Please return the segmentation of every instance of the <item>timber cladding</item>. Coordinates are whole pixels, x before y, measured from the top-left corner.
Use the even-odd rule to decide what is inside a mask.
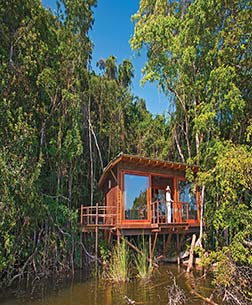
[[[116,224],[117,210],[117,200],[118,186],[114,186],[108,190],[105,197],[106,199],[107,213],[112,216],[107,218],[106,220],[106,224]]]
[[[179,192],[179,185],[180,181],[186,181],[186,170],[189,165],[157,160],[153,159],[143,158],[137,156],[123,155],[119,155],[118,157],[111,161],[105,169],[99,182],[99,186],[103,191],[105,195],[105,200],[107,208],[108,219],[105,224],[120,226],[147,226],[152,224],[157,213],[161,215],[157,210],[153,210],[155,201],[153,195],[161,191],[165,194],[165,190],[168,184],[171,190],[173,210],[172,215],[172,223],[175,224],[184,223],[185,221],[192,223],[198,224],[200,208],[200,201],[198,189],[196,192],[197,210],[198,219],[182,218],[182,206],[188,209],[188,203],[184,202],[180,203]],[[126,211],[124,206],[125,204],[125,184],[125,174],[148,177],[148,187],[146,190],[146,201],[147,201],[145,217],[139,216],[140,218],[126,218],[125,215]],[[195,174],[198,169],[197,167],[190,167]],[[169,225],[170,221],[166,219],[165,222]],[[132,186],[134,190],[134,185]]]

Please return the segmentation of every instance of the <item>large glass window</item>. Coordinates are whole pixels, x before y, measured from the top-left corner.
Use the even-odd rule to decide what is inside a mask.
[[[179,181],[179,193],[182,212],[182,218],[183,220],[192,219],[197,219],[197,212],[196,195],[195,188],[191,182],[187,181]]]
[[[136,220],[147,219],[147,190],[149,186],[149,178],[146,176],[142,176],[130,174],[124,174],[124,201],[125,219],[132,220]]]

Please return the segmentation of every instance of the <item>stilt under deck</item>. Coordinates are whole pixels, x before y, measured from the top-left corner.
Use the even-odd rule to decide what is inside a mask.
[[[139,252],[140,250],[127,239],[127,237],[136,236],[149,236],[149,261],[152,262],[158,238],[162,235],[163,251],[163,256],[166,257],[172,240],[172,236],[175,236],[177,259],[178,264],[180,264],[180,254],[182,246],[186,239],[185,237],[199,232],[199,226],[198,221],[194,223],[191,221],[172,222],[168,223],[166,215],[160,214],[158,207],[158,203],[152,210],[150,222],[136,222],[120,224],[116,224],[117,218],[116,209],[112,206],[102,206],[97,204],[94,206],[88,206],[90,207],[82,206],[81,209],[81,224],[83,233],[95,233],[95,254],[98,255],[98,239],[99,231],[103,232],[105,238],[109,243],[113,237],[116,237],[118,242],[122,239],[125,239],[126,243],[135,251]]]

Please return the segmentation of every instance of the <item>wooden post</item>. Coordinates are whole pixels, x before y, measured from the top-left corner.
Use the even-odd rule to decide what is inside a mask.
[[[197,235],[193,234],[191,243],[191,247],[189,253],[189,257],[187,269],[187,272],[190,272],[192,268],[193,264],[194,254],[194,249],[196,240],[196,236]]]
[[[152,263],[152,237],[150,233],[149,235],[149,259],[151,265]]]
[[[180,247],[181,249],[180,244],[180,240],[178,232],[177,234],[176,246],[177,258],[177,264],[180,265],[180,251],[181,253],[180,249],[181,251]]]
[[[98,255],[98,203],[96,203],[96,214],[95,218],[96,216],[96,221],[95,226],[96,224],[95,230],[95,234],[96,232],[95,237],[95,254],[97,259]]]
[[[99,234],[98,229],[98,203],[96,203],[95,213],[96,211],[95,218],[95,251],[96,261],[95,263],[96,267],[96,275],[98,271],[98,232]]]
[[[118,228],[117,230],[117,234],[116,232],[117,236],[117,245],[121,244],[120,243],[121,234]]]
[[[111,242],[112,230],[110,229],[108,233],[108,244],[112,243]]]
[[[164,256],[165,250],[165,244],[166,238],[166,234],[163,234],[162,237],[163,241],[162,239],[163,252],[163,256]]]
[[[151,254],[151,260],[152,260],[154,256],[154,252],[155,248],[158,235],[158,231],[157,233],[156,231],[155,236],[152,249]]]
[[[145,254],[134,245],[126,239],[122,237],[120,238],[122,239],[134,250],[138,253],[141,253],[143,255]],[[153,264],[153,266],[158,267],[158,266],[157,264],[152,262],[150,258],[148,256],[147,260],[148,262]]]
[[[82,246],[83,240],[82,236],[83,234],[81,231],[80,236],[80,269],[82,269],[83,263],[83,251]]]
[[[169,233],[166,240],[165,240],[164,239],[164,241],[163,246],[163,255],[166,256],[168,255],[168,249],[171,243],[172,233]],[[164,237],[164,238],[165,239],[165,238],[165,234]]]

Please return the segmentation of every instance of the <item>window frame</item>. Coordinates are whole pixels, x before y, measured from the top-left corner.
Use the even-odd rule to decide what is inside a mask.
[[[121,173],[121,183],[122,187],[121,198],[121,214],[122,224],[137,223],[150,223],[150,210],[151,190],[151,174],[132,170],[122,170]],[[126,219],[125,216],[125,175],[131,175],[147,177],[148,179],[148,184],[146,192],[147,215],[147,219]]]
[[[195,185],[196,189],[195,194],[196,211],[197,219],[191,218],[186,219],[186,222],[189,223],[198,223],[200,218],[200,204],[199,189],[197,184]],[[181,202],[180,199],[180,195],[179,182],[182,181],[186,181],[190,183],[190,181],[188,181],[188,179],[180,177],[177,180],[177,193],[178,191],[177,197],[179,205],[181,211],[181,215],[180,216],[182,222],[182,203],[187,203],[185,202]]]

